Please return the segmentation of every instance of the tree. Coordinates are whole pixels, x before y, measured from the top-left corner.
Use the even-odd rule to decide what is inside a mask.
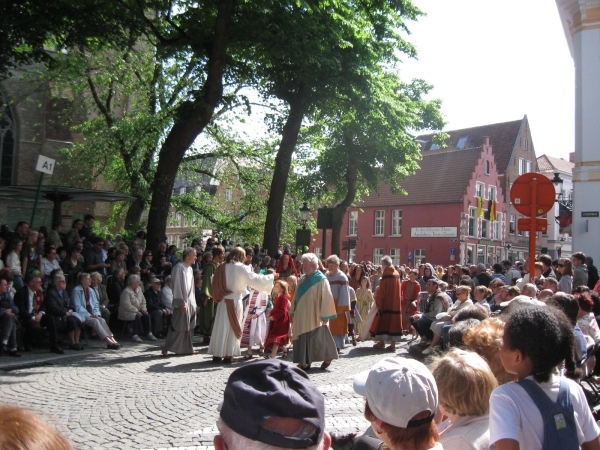
[[[318,154],[308,162],[304,185],[311,186],[312,193],[322,197],[329,192],[336,202],[331,244],[333,253],[339,255],[342,219],[350,206],[359,198],[360,194],[378,190],[381,182],[389,183],[393,191],[402,192],[400,181],[416,171],[421,154],[420,145],[411,133],[423,129],[441,129],[444,124],[440,111],[440,102],[436,100],[427,101],[423,98],[432,88],[420,79],[404,84],[396,74],[383,70],[373,74],[365,89],[340,98],[326,109],[319,111],[316,115],[313,143]]]

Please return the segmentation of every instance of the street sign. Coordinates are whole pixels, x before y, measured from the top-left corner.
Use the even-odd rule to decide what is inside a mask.
[[[453,246],[451,249],[450,247],[450,260],[454,261],[456,256],[456,250]]]
[[[38,171],[52,176],[54,168],[55,164],[55,160],[44,156],[39,154],[36,166],[36,171]]]
[[[581,213],[581,217],[600,217],[600,212],[598,211],[582,211]]]
[[[519,218],[517,222],[518,230],[521,231],[531,231],[532,227],[531,218]],[[535,220],[535,224],[536,230],[534,231],[539,231],[543,232],[547,231],[548,225],[546,219],[537,218]]]
[[[555,188],[551,181],[546,177],[539,173],[531,172],[520,176],[515,180],[510,191],[510,199],[517,211],[527,217],[531,217],[532,213],[532,203],[533,192],[532,183],[537,183],[535,193],[535,216],[540,216],[548,212],[554,207],[555,201]]]
[[[408,255],[408,262],[411,263],[412,263],[413,259],[413,255],[412,252],[409,251],[407,255]]]

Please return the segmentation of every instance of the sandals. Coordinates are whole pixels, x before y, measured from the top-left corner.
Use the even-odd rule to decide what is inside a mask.
[[[311,364],[310,364],[303,366],[299,364],[298,363],[297,367],[302,370],[307,371],[311,369]]]
[[[259,351],[259,356],[264,356],[264,348],[260,348]]]
[[[381,349],[385,348],[385,344],[383,343],[377,343],[373,345],[373,348],[377,349]]]
[[[247,354],[242,358],[245,360],[249,360],[253,358],[255,356],[251,354]]]
[[[388,346],[387,345],[386,350],[390,351],[394,351],[394,352],[396,351],[396,347],[394,345],[393,348],[390,344],[390,346]]]
[[[233,357],[224,357],[223,359],[223,363],[226,364],[232,364],[233,362]]]
[[[329,361],[325,361],[321,364],[320,369],[323,370],[327,369],[330,365],[332,361],[330,359]]]

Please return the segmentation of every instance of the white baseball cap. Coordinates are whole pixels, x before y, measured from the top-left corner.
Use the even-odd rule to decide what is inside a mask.
[[[431,421],[438,407],[438,392],[436,383],[432,374],[426,366],[416,360],[396,357],[390,357],[379,362],[368,371],[363,372],[355,376],[353,385],[355,392],[367,399],[370,409],[377,418],[391,425],[402,428],[410,428],[419,426]],[[430,416],[426,419],[411,421],[412,417],[424,411],[430,411]]]

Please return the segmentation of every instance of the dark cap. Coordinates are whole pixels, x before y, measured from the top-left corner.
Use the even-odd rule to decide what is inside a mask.
[[[300,449],[317,445],[323,436],[325,424],[324,397],[303,371],[289,363],[276,360],[264,360],[246,365],[232,372],[226,386],[220,412],[220,416],[227,426],[235,432],[249,439],[277,447]],[[263,428],[266,419],[277,417],[299,419],[314,426],[314,435],[300,437],[288,437]]]

